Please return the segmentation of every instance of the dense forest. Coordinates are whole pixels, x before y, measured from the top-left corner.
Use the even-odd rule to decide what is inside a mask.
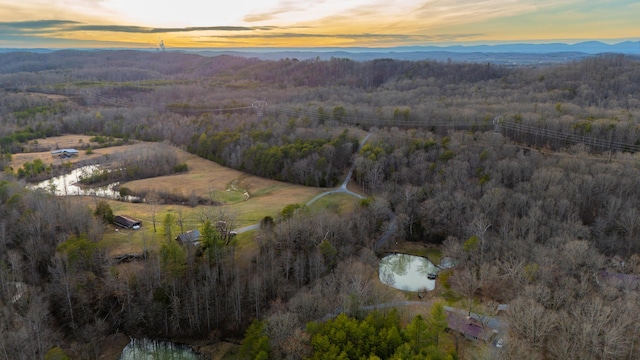
[[[343,59],[266,61],[230,56],[207,57],[175,52],[106,51],[61,51],[45,54],[18,52],[0,54],[0,163],[4,168],[0,189],[0,359],[37,359],[59,345],[75,358],[94,359],[100,355],[99,341],[114,333],[169,339],[242,340],[241,353],[248,358],[422,358],[589,359],[631,359],[640,355],[640,339],[633,316],[640,310],[640,163],[636,154],[640,141],[640,59],[611,53],[561,65],[509,67],[487,64],[379,59],[362,63]],[[202,246],[198,251],[170,241],[146,255],[134,277],[117,272],[116,263],[99,244],[106,228],[103,215],[42,191],[28,191],[17,170],[6,167],[12,155],[26,150],[30,140],[70,133],[168,143],[215,162],[256,175],[307,186],[330,187],[338,185],[353,164],[353,179],[366,197],[349,213],[298,211],[263,220],[254,235],[256,251],[248,261],[238,261],[237,250],[208,219],[202,223]],[[440,282],[479,311],[490,304],[508,303],[509,343],[497,355],[479,350],[444,331],[440,305],[434,305],[429,316],[402,320],[396,311],[362,313],[363,306],[406,300],[403,295],[375,281],[379,256],[399,241],[437,246],[457,264]],[[339,307],[349,314],[322,321]],[[625,281],[610,281],[597,274],[605,272]],[[364,133],[372,135],[358,152]],[[364,340],[341,344],[345,337]],[[174,158],[164,165],[175,170]]]

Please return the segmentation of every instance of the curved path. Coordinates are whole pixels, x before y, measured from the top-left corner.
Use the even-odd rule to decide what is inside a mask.
[[[330,194],[339,193],[344,193],[362,199],[365,197],[352,191],[347,189],[347,185],[351,179],[353,172],[355,169],[355,161],[351,167],[346,177],[340,186],[336,188],[331,189],[319,194],[307,202],[306,205],[308,206],[312,204],[319,199]],[[235,229],[236,233],[242,233],[255,230],[259,228],[259,223]],[[360,142],[359,146],[356,153],[359,153],[366,142],[372,134],[368,133]]]

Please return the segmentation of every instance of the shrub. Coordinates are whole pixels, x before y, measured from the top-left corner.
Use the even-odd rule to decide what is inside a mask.
[[[47,360],[68,360],[72,359],[59,347],[57,346],[52,348],[44,355],[44,359]]]
[[[187,172],[188,170],[188,166],[186,163],[182,163],[174,166],[173,171],[177,173]]]
[[[99,201],[94,212],[94,216],[101,219],[106,223],[108,224],[112,224],[114,219],[114,215],[112,210],[108,202],[101,200],[103,201]]]

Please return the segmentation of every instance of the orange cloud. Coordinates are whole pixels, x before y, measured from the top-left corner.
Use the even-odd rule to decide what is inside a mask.
[[[218,2],[206,2],[199,0],[164,1],[151,4],[145,0],[0,0],[0,47],[18,44],[54,43],[103,44],[120,44],[124,46],[155,46],[161,37],[169,47],[190,47],[277,46],[281,47],[358,46],[378,47],[408,45],[445,44],[460,42],[485,42],[566,39],[581,39],[640,38],[640,29],[637,25],[640,6],[633,0],[611,0],[604,2],[581,0],[407,0],[400,1],[378,0],[310,0],[306,1],[282,0],[242,0],[225,7]]]

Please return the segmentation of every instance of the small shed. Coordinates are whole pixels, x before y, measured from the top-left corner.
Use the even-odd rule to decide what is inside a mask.
[[[191,230],[177,236],[175,239],[183,244],[192,244],[194,245],[199,243],[199,240],[201,236],[199,230],[195,229],[196,230]]]
[[[114,217],[114,224],[123,228],[130,229],[139,229],[141,226],[141,221],[128,216],[122,215],[118,215]]]

